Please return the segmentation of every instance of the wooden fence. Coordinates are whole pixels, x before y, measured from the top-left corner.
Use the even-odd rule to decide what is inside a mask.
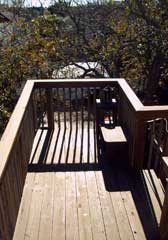
[[[84,79],[86,80],[72,79],[69,80],[28,80],[10,120],[0,142],[0,239],[7,240],[12,239],[25,180],[26,176],[28,163],[32,147],[35,134],[38,127],[46,127],[49,129],[53,129],[55,124],[55,103],[58,99],[60,88],[64,93],[64,89],[68,89],[69,95],[69,99],[72,103],[72,95],[71,88],[80,89],[82,99],[84,93],[82,89],[86,89],[87,94],[89,94],[91,88],[93,91],[93,100],[95,105],[96,95],[96,88],[100,89],[108,86],[113,87],[117,87],[118,95],[118,123],[123,129],[128,140],[129,154],[129,165],[140,170],[145,166],[145,142],[147,134],[146,129],[147,121],[157,118],[163,118],[168,119],[168,106],[146,107],[142,104],[124,79]],[[163,208],[161,221],[160,225],[161,239],[165,239],[168,229],[168,189],[165,195],[165,202]],[[163,172],[162,176],[165,180],[168,176],[168,157],[162,156],[162,166]],[[90,112],[91,110],[90,100],[87,99],[87,111]],[[42,101],[37,102],[42,96],[45,100],[42,107]],[[71,109],[72,105],[70,105],[69,112],[70,120],[71,118]],[[59,111],[57,111],[57,121],[59,118]],[[46,119],[46,123],[44,123],[44,115]],[[65,125],[66,123],[66,112],[65,113]],[[75,101],[79,101],[77,96]],[[38,93],[39,99],[36,97]]]

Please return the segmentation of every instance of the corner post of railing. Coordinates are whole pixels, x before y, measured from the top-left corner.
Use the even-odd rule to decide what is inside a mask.
[[[168,180],[167,178],[167,183],[165,195],[163,206],[162,211],[160,223],[159,229],[160,235],[160,239],[162,240],[166,240],[168,235]]]
[[[143,168],[144,156],[145,143],[144,141],[146,133],[145,122],[143,118],[143,114],[141,110],[143,109],[143,105],[129,85],[124,79],[120,79],[119,81],[118,79],[119,87],[119,123],[123,128],[127,136],[128,144],[129,165],[134,168],[138,169],[142,169]]]
[[[135,126],[134,140],[133,155],[133,160],[132,164],[134,168],[139,169],[143,169],[144,165],[144,160],[145,148],[146,130],[146,124],[145,120],[142,119],[137,116],[136,115]]]
[[[47,106],[47,115],[48,125],[48,129],[52,130],[53,128],[54,130],[54,116],[53,101],[53,95],[52,88],[46,88],[46,92]]]

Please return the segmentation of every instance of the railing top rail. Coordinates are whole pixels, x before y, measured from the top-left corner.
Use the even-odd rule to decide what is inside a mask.
[[[139,111],[139,110],[143,109],[144,105],[142,103],[136,95],[135,93],[126,81],[125,79],[119,79],[117,80],[120,87],[124,93],[127,97],[127,98],[134,109],[135,111]]]
[[[126,96],[128,100],[132,106],[135,111],[140,113],[144,112],[145,116],[153,112],[156,112],[163,111],[163,113],[168,110],[168,105],[160,106],[144,106],[140,100],[124,78],[101,78],[99,79],[49,79],[33,80],[35,88],[54,88],[58,87],[62,88],[71,87],[102,87],[108,85],[119,85],[120,88]]]
[[[137,111],[143,108],[143,105],[139,99],[126,81],[125,79],[119,78],[106,78],[104,79],[50,79],[34,80],[35,86],[35,88],[45,88],[64,87],[96,87],[101,86],[112,85],[114,86],[115,84],[120,86],[120,87],[127,97],[128,100],[134,109],[136,111]]]
[[[0,182],[1,184],[2,177],[8,162],[7,161],[7,160],[11,153],[12,152],[12,148],[17,138],[21,125],[23,119],[26,111],[29,100],[33,91],[34,86],[34,82],[32,81],[27,81],[20,97],[13,112],[11,117],[3,134],[0,143]]]
[[[34,80],[35,86],[35,88],[48,88],[65,87],[65,88],[72,87],[94,87],[110,85],[118,84],[118,79],[113,79],[108,78],[104,79],[50,79]]]
[[[163,106],[142,106],[144,107],[137,112],[139,120],[140,119],[142,119],[148,121],[146,120],[150,120],[158,118],[167,118],[168,120],[168,105],[163,105],[165,106],[161,105]]]

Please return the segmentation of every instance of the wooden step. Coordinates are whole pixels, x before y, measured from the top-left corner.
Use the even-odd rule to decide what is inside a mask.
[[[126,137],[121,127],[119,126],[116,127],[112,129],[110,129],[103,127],[99,128],[101,129],[102,147],[103,160],[106,162],[108,162],[114,164],[121,165],[121,164],[125,166],[127,164],[128,158],[128,146]]]

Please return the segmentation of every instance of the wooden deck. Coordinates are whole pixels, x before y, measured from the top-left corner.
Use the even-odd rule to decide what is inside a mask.
[[[114,240],[121,239],[125,240],[134,239],[158,239],[158,224],[160,217],[164,194],[162,186],[153,171],[146,171],[136,172],[129,169],[121,169],[107,165],[98,161],[96,151],[94,127],[91,122],[89,127],[84,121],[84,125],[73,123],[71,127],[56,129],[52,132],[47,132],[47,130],[39,130],[36,136],[25,185],[14,235],[14,240],[33,239],[47,240],[52,239],[65,240],[63,239],[84,240],[100,240]]]

